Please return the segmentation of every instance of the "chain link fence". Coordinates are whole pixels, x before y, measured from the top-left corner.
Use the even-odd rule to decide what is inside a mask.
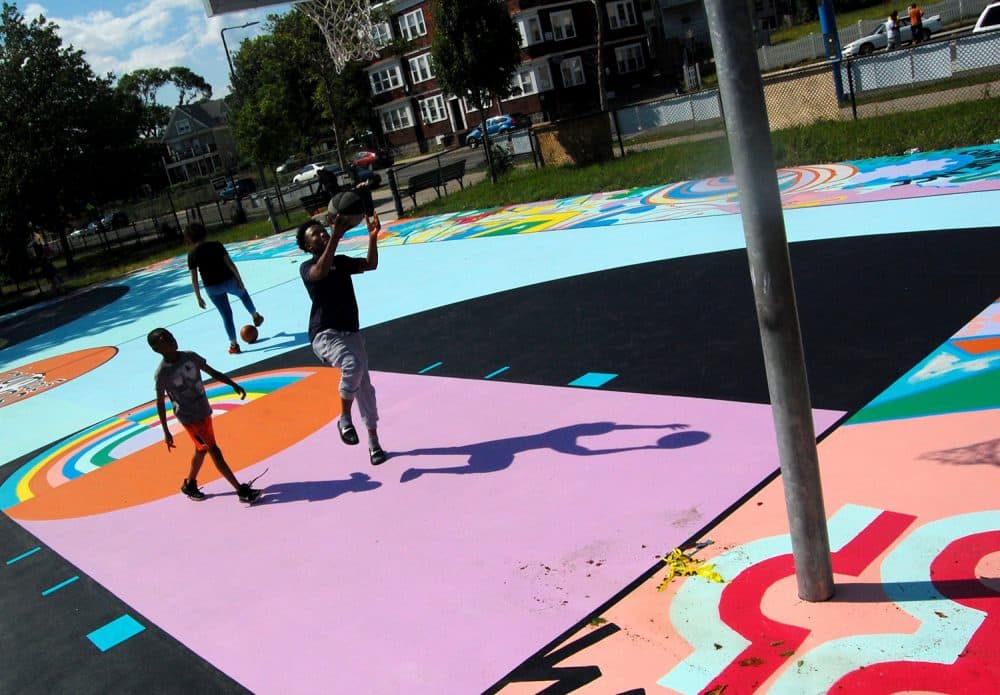
[[[985,32],[935,40],[836,63],[825,61],[799,68],[764,74],[763,84],[770,126],[773,130],[805,125],[825,120],[851,120],[1000,96],[1000,32]],[[611,113],[615,134],[631,149],[640,149],[645,141],[689,137],[706,131],[717,132],[724,129],[722,103],[717,89],[707,89],[689,94],[669,96],[619,107]]]
[[[845,61],[840,68],[840,80],[854,119],[918,109],[1000,95],[1000,32],[987,32],[931,42]]]

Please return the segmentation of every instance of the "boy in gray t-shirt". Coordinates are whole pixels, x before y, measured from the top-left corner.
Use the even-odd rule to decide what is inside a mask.
[[[174,448],[173,437],[167,426],[164,396],[169,396],[172,402],[175,416],[192,438],[195,448],[188,477],[182,482],[181,491],[193,500],[204,500],[207,496],[197,488],[197,477],[207,452],[218,470],[235,489],[241,502],[253,503],[263,494],[249,485],[239,483],[224,458],[216,442],[212,422],[212,412],[201,377],[202,371],[233,388],[243,400],[246,396],[245,390],[225,374],[213,369],[198,353],[179,350],[174,336],[165,328],[156,328],[146,336],[150,347],[164,358],[154,374],[156,390],[156,406],[168,451]]]

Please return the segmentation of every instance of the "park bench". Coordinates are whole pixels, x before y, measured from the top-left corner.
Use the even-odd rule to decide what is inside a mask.
[[[299,198],[300,203],[308,214],[312,215],[329,204],[330,196],[325,190],[321,189],[316,193],[306,195]]]
[[[447,194],[447,182],[451,180],[457,180],[464,191],[463,179],[467,160],[463,159],[435,169],[417,174],[408,178],[405,192],[411,199],[416,207],[416,194],[421,190],[433,188],[440,199],[442,187]]]

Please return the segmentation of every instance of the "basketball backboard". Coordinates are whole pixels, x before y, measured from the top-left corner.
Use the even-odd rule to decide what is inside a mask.
[[[206,13],[208,17],[241,11],[257,9],[264,7],[279,5],[287,5],[291,4],[291,0],[203,0],[206,9]]]

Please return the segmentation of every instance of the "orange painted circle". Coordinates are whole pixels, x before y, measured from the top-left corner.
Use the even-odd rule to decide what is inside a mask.
[[[117,347],[99,347],[69,353],[19,366],[0,373],[0,408],[22,401],[49,390],[89,372],[107,362],[117,354]]]
[[[169,452],[161,440],[56,487],[4,510],[8,516],[22,520],[44,520],[67,519],[109,512],[155,501],[178,493],[179,485],[187,472],[193,447],[183,430],[174,431],[175,449]],[[295,369],[303,378],[213,418],[216,438],[231,469],[235,472],[255,464],[307,438],[340,415],[338,391],[340,370],[324,367]],[[198,482],[209,483],[221,477],[209,461],[205,463]],[[253,376],[267,375],[272,372],[264,372]]]

